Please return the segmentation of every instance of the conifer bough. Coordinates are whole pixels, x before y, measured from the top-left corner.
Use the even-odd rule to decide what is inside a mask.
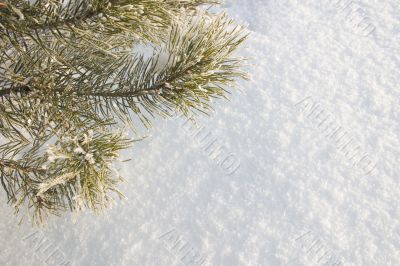
[[[112,195],[123,196],[116,187],[122,179],[114,169],[113,164],[117,159],[119,151],[130,146],[131,142],[119,128],[125,123],[151,126],[151,118],[156,116],[169,117],[178,112],[188,116],[198,112],[207,113],[211,110],[210,101],[214,98],[224,98],[235,81],[246,76],[241,70],[242,59],[233,57],[232,53],[246,38],[245,31],[224,14],[212,13],[208,7],[219,3],[212,0],[40,0],[33,1],[18,0],[0,0],[0,181],[9,203],[15,207],[16,213],[28,214],[35,223],[43,223],[49,215],[89,208],[98,213],[112,202]]]

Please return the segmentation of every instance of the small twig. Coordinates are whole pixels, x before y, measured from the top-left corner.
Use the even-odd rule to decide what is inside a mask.
[[[33,167],[26,166],[20,165],[17,161],[0,159],[0,168],[9,168],[25,172],[29,172],[43,174],[47,171],[45,169],[41,169]]]
[[[0,91],[0,97],[2,97],[10,95],[12,93],[28,93],[32,90],[27,86],[22,86],[18,87],[14,87],[12,88],[2,89]]]

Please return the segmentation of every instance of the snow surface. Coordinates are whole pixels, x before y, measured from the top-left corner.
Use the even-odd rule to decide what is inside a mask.
[[[233,93],[230,102],[218,101],[213,116],[199,119],[198,130],[190,129],[182,118],[157,122],[149,137],[125,153],[133,160],[120,169],[128,181],[122,188],[129,200],[120,201],[101,218],[87,212],[77,217],[74,224],[69,216],[53,220],[47,229],[32,229],[29,224],[15,225],[18,221],[2,197],[0,235],[0,265],[197,265],[290,265],[400,265],[399,181],[400,149],[400,89],[398,83],[400,76],[400,6],[398,0],[365,0],[355,1],[333,0],[231,0],[226,3],[227,12],[247,25],[252,34],[239,54],[250,58],[251,81],[241,83],[242,91]],[[369,163],[355,165],[354,160],[320,129],[320,120],[313,118],[312,105],[329,117],[356,141],[358,149],[368,156]],[[225,155],[239,168],[232,174],[230,162],[208,156],[201,134],[223,146]]]

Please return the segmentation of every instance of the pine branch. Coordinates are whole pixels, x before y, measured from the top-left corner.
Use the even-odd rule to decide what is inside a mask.
[[[180,77],[190,72],[194,68],[195,68],[197,64],[195,64],[186,69],[181,73],[173,75],[162,81],[160,81],[156,84],[147,88],[140,88],[132,89],[131,87],[129,91],[124,91],[118,92],[120,91],[110,92],[97,92],[86,94],[82,94],[78,93],[79,97],[84,95],[97,97],[114,98],[131,98],[143,96],[158,95],[162,94],[163,90],[172,92],[174,89],[169,87],[169,83],[174,81]]]
[[[130,143],[118,129],[122,122],[136,125],[137,119],[146,126],[151,126],[151,119],[157,115],[172,116],[178,111],[188,116],[193,112],[208,113],[212,108],[211,102],[215,98],[225,98],[238,78],[247,78],[240,69],[244,59],[234,57],[233,53],[246,38],[246,33],[224,14],[213,14],[198,7],[204,4],[217,4],[215,0],[62,0],[39,0],[31,4],[24,0],[3,0],[4,4],[0,4],[0,156],[0,182],[17,213],[24,207],[34,220],[41,223],[48,215],[59,214],[67,210],[76,211],[86,207],[98,212],[107,207],[112,199],[110,193],[122,196],[116,187],[122,178],[112,169],[119,151],[128,147]]]

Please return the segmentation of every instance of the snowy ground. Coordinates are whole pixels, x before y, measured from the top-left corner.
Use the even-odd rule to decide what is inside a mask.
[[[400,88],[397,82],[400,78],[400,8],[398,0],[362,0],[358,1],[330,0],[231,0],[226,3],[227,12],[249,26],[252,35],[240,53],[251,59],[250,71],[253,80],[241,83],[243,91],[233,93],[231,102],[218,102],[215,114],[209,118],[202,118],[197,128],[192,128],[182,119],[159,121],[149,137],[127,152],[126,156],[134,159],[121,169],[128,183],[122,188],[128,198],[99,218],[87,213],[77,217],[75,225],[69,216],[54,220],[46,229],[36,230],[25,224],[18,226],[10,208],[1,201],[0,250],[0,265],[201,265],[363,265],[400,265],[399,179],[400,173]],[[212,143],[223,147],[223,153],[216,159],[208,154]]]

